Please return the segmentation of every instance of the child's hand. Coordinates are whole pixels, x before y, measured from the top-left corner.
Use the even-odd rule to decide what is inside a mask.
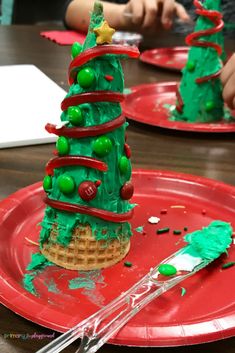
[[[176,16],[183,22],[189,22],[190,18],[185,9],[182,5],[178,3],[173,0],[130,0],[124,8],[124,14],[132,14],[131,21],[134,25],[139,26],[144,30],[148,30],[152,28],[154,31],[156,28],[156,24],[160,22],[165,29],[170,29],[172,25],[173,21],[173,17]]]
[[[235,109],[235,54],[233,54],[233,55],[226,64],[222,70],[221,76],[221,80],[223,85],[223,97],[225,102],[231,109]]]

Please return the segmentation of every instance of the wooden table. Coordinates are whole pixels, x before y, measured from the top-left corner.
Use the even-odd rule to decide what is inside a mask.
[[[211,178],[235,185],[235,151],[234,134],[222,135],[197,135],[176,132],[149,127],[139,124],[130,123],[128,140],[132,148],[132,163],[134,168],[160,169],[177,171],[199,175]],[[61,47],[39,36],[39,32],[45,28],[26,26],[0,26],[0,65],[19,64],[33,64],[37,66],[47,75],[62,87],[67,89],[67,68],[70,61],[69,47]],[[0,200],[23,187],[43,179],[45,164],[51,156],[52,144],[6,149],[0,150]],[[7,353],[34,352],[48,342],[46,338],[42,341],[38,340],[7,339],[3,336],[8,333],[31,334],[35,333],[50,335],[54,332],[32,323],[18,316],[1,305],[0,310],[0,353]],[[158,69],[138,61],[128,60],[123,65],[125,76],[126,87],[142,83],[149,83],[159,81],[173,81],[181,79],[179,74]],[[235,353],[235,337],[201,346],[170,348],[152,348],[151,353],[184,353],[190,351],[194,353],[199,352],[212,353]],[[184,39],[173,34],[169,34],[153,40],[148,39],[142,47],[159,46],[183,45]],[[121,347],[106,345],[100,350],[106,353],[110,352],[141,353],[144,349],[138,348]],[[226,46],[231,50],[235,49],[235,42],[229,41]],[[76,346],[72,345],[65,352],[74,352]]]

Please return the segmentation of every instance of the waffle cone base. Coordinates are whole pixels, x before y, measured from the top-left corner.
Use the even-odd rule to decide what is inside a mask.
[[[106,268],[115,264],[122,260],[127,254],[130,248],[130,240],[124,236],[117,239],[112,240],[108,242],[104,240],[96,240],[92,234],[90,226],[82,226],[75,229],[70,242],[67,247],[55,242],[58,234],[56,228],[54,227],[50,234],[48,241],[44,243],[41,252],[47,259],[53,263],[66,269],[75,270],[92,270]]]

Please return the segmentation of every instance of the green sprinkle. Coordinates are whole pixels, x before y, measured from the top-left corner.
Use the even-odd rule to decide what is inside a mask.
[[[235,262],[230,262],[226,263],[222,265],[222,269],[225,269],[231,267],[235,265]]]
[[[132,262],[130,262],[126,261],[125,263],[124,261],[124,266],[128,267],[132,267]]]
[[[188,229],[188,227],[184,227],[184,231],[187,231]]]
[[[169,227],[165,227],[165,228],[158,229],[156,232],[157,234],[161,234],[166,233],[170,231],[170,228]]]
[[[168,264],[161,264],[158,268],[159,273],[162,275],[167,276],[171,276],[176,274],[177,273],[177,269],[172,265]]]
[[[174,230],[173,233],[175,235],[180,235],[182,233],[181,230]]]
[[[181,296],[184,296],[186,293],[186,289],[183,287],[181,287]]]

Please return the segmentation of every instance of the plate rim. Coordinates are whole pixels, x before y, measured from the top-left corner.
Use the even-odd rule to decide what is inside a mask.
[[[162,47],[151,49],[146,50],[141,53],[139,58],[140,60],[141,61],[145,63],[150,64],[156,67],[162,68],[166,70],[177,72],[181,72],[184,66],[181,65],[181,68],[168,66],[163,64],[156,63],[150,56],[154,53],[159,53],[167,51],[175,52],[179,52],[182,51],[188,53],[189,49],[189,47],[185,45],[184,46],[182,45],[183,46],[164,47]]]
[[[159,82],[143,84],[136,85],[129,88],[131,92],[125,95],[125,100],[121,103],[124,116],[129,119],[142,124],[170,130],[187,132],[200,133],[235,133],[235,122],[230,124],[210,123],[188,123],[177,121],[171,121],[167,119],[164,119],[163,122],[159,121],[153,122],[151,123],[145,122],[137,115],[133,114],[133,109],[130,109],[131,104],[129,104],[130,98],[137,93],[142,91],[146,91],[148,89],[153,89],[165,87],[171,87],[176,88],[180,81],[168,81],[164,82]]]

